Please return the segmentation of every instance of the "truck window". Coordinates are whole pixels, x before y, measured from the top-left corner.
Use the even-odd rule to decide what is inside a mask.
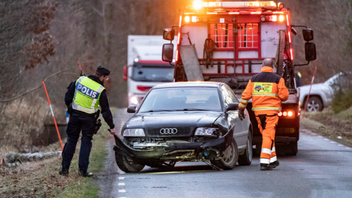
[[[233,24],[224,23],[220,24],[214,23],[216,24],[210,24],[210,28],[209,32],[212,39],[214,41],[217,48],[221,49],[228,48],[232,48],[229,50],[233,50],[234,45],[233,36]]]
[[[173,80],[174,72],[174,68],[172,67],[160,67],[144,66],[140,67],[142,66],[135,67],[137,66],[133,66],[132,71],[132,76],[131,78],[136,81],[149,82],[172,82]]]
[[[238,24],[238,38],[239,48],[258,48],[258,37],[259,39],[258,32],[258,23],[240,23],[242,24]]]

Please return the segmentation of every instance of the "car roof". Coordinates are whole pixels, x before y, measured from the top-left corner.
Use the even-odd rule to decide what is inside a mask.
[[[159,84],[153,87],[153,89],[164,88],[169,88],[186,87],[213,87],[217,88],[224,84],[225,83],[220,82],[202,81],[190,81],[188,82],[177,82],[165,83]]]

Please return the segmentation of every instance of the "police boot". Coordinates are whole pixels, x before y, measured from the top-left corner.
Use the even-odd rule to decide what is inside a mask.
[[[271,168],[269,164],[260,164],[260,170],[263,171],[268,170],[272,170],[272,166]]]
[[[62,168],[59,172],[60,175],[68,177],[69,173],[69,170],[64,168]]]
[[[270,166],[272,168],[277,168],[275,167],[279,166],[279,162],[277,159],[277,161],[270,163],[269,167]]]
[[[86,177],[92,177],[93,175],[93,173],[91,172],[83,171],[79,171],[79,176]]]

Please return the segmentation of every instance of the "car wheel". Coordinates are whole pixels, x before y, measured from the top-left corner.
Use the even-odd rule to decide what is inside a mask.
[[[321,101],[318,97],[314,96],[309,98],[306,111],[311,112],[318,111],[322,111],[323,109],[323,105]]]
[[[252,161],[253,152],[252,139],[252,135],[250,130],[249,133],[248,137],[245,151],[243,155],[240,155],[238,161],[239,165],[250,165]]]
[[[121,152],[117,152],[119,151],[115,152],[115,159],[118,166],[122,171],[129,173],[135,173],[139,172],[143,169],[145,165],[136,163],[134,159],[127,155]]]
[[[219,168],[227,170],[232,169],[235,167],[238,160],[238,149],[236,141],[233,138],[233,141],[231,143],[225,150],[221,151],[220,156],[221,159],[217,160],[211,160],[211,163]]]

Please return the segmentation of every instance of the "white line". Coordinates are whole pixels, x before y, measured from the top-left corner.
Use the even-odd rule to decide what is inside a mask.
[[[118,190],[118,192],[125,193],[127,191],[123,189],[120,190]]]
[[[117,179],[121,180],[125,179],[125,177],[120,177]]]
[[[324,140],[328,141],[329,139],[324,138]]]
[[[118,183],[118,186],[124,186],[126,184],[124,183]]]
[[[329,142],[331,143],[335,143],[337,142],[331,141]]]

